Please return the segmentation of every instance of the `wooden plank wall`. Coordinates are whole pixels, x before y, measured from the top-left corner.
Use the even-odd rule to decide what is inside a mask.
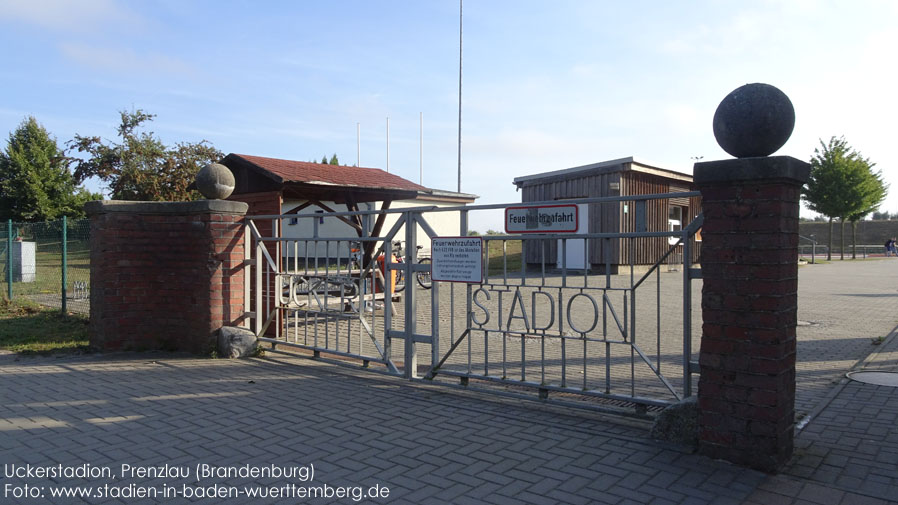
[[[691,191],[690,184],[674,182],[664,178],[637,172],[627,171],[597,174],[576,178],[562,179],[529,185],[522,188],[522,202],[551,201],[578,198]],[[631,250],[630,241],[635,240],[635,264],[652,264],[669,249],[667,238],[617,239],[610,240],[596,239],[590,240],[589,262],[596,266],[604,265],[608,259],[611,265],[627,265],[630,261]],[[635,202],[619,203],[589,204],[589,233],[611,232],[636,232]],[[668,211],[671,204],[689,207],[684,215],[684,226],[691,222],[701,211],[699,197],[647,201],[646,207],[647,231],[666,231],[668,227]],[[546,267],[553,267],[557,259],[557,240],[550,240],[543,244],[536,240],[524,241],[525,261],[529,264],[539,264],[542,260],[541,248],[545,250]],[[700,242],[693,250],[693,263],[699,262]],[[620,183],[620,190],[610,190],[611,183]],[[627,212],[623,211],[626,204]]]
[[[619,195],[619,190],[609,190],[611,182],[620,182],[620,172],[615,172],[568,179],[561,179],[522,187],[523,202],[554,201],[578,198],[613,196]],[[610,204],[589,204],[589,232],[608,231],[617,232],[620,223],[617,217],[619,203]],[[557,240],[540,241],[536,240],[525,240],[524,245],[525,262],[536,265],[542,261],[542,249],[545,249],[545,260],[547,267],[554,267],[557,260]],[[590,262],[595,264],[604,263],[603,248],[599,241],[593,240],[590,244]],[[522,238],[526,239],[526,234],[522,234]]]
[[[616,258],[618,264],[626,265],[630,264],[631,254],[635,254],[634,263],[643,265],[655,263],[669,248],[667,238],[654,238],[622,239],[622,246]],[[626,172],[623,176],[621,186],[622,193],[628,195],[666,193],[670,191],[670,184],[667,180],[654,176],[633,172]],[[668,227],[668,213],[670,202],[666,200],[650,200],[646,202],[646,231],[666,231]],[[628,212],[621,214],[621,226],[622,232],[636,232],[636,215],[635,208],[636,202],[630,202]],[[630,246],[635,241],[635,248]]]

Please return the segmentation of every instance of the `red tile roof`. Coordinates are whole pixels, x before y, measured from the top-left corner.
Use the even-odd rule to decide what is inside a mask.
[[[326,186],[347,186],[361,188],[391,189],[409,191],[420,191],[428,189],[403,178],[380,169],[359,167],[342,166],[287,160],[239,154],[231,154],[227,157],[238,157],[275,176],[285,183],[294,182]]]

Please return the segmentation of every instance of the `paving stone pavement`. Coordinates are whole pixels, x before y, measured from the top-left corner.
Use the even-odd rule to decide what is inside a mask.
[[[771,476],[693,454],[688,448],[650,440],[646,421],[505,398],[413,382],[306,359],[276,355],[247,360],[213,360],[165,354],[134,354],[31,358],[0,355],[0,448],[2,503],[336,503],[357,503],[351,493],[389,490],[389,496],[357,500],[366,503],[550,504],[611,503],[879,504],[898,503],[898,389],[835,379],[850,369],[898,371],[898,337],[893,329],[898,291],[881,285],[887,269],[898,265],[879,262],[822,265],[801,275],[802,289],[816,288],[826,309],[807,312],[805,294],[799,312],[832,316],[801,338],[818,343],[830,354],[800,357],[799,374],[819,371],[822,378],[798,383],[826,390],[813,393],[821,399],[804,417],[793,460],[779,475]],[[196,498],[197,493],[256,491],[299,493],[309,487],[315,492],[350,493],[346,496],[305,500],[295,496],[267,497]],[[93,477],[8,475],[26,471],[29,465],[57,473],[81,469],[109,473]],[[315,470],[311,478],[240,474],[249,471],[289,471],[297,466]],[[91,487],[91,498],[51,497],[50,493]],[[214,475],[196,480],[197,465],[210,465],[235,475]],[[151,475],[161,464],[190,473],[188,477]],[[123,475],[123,463],[150,475]],[[34,490],[45,495],[41,499],[16,496]],[[882,344],[873,346],[870,336],[888,336]],[[155,497],[124,496],[130,494],[157,492]]]

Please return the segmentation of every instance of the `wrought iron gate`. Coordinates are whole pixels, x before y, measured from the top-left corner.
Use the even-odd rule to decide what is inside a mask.
[[[635,406],[638,412],[649,406],[662,406],[692,395],[692,374],[698,371],[693,360],[692,280],[700,278],[695,247],[702,220],[701,215],[681,229],[619,231],[612,233],[540,233],[483,236],[483,281],[475,285],[435,281],[428,290],[412,281],[416,273],[430,271],[430,264],[417,261],[418,245],[440,235],[431,223],[439,220],[441,235],[467,236],[469,216],[477,212],[500,212],[512,205],[482,205],[450,208],[423,207],[394,210],[247,217],[247,271],[245,287],[248,325],[276,352],[294,352],[358,363],[369,369],[413,379],[458,383],[467,387],[492,385],[492,389],[541,398],[574,396],[591,400],[591,405],[615,404]],[[573,200],[564,202],[612,209],[646,202],[699,195],[698,192]],[[585,258],[601,258],[603,262],[588,261],[584,269],[572,270],[566,262],[568,247],[583,247]],[[378,261],[356,266],[354,248],[371,243]],[[311,220],[311,231],[300,237],[283,228],[292,220]],[[389,231],[379,236],[368,235],[378,214],[387,214]],[[361,236],[339,223],[350,218],[363,222]],[[395,242],[405,242],[402,257],[392,255]],[[658,252],[651,262],[641,261],[648,247]],[[405,279],[405,290],[395,294],[397,275]],[[672,270],[670,258],[676,258],[679,266]]]

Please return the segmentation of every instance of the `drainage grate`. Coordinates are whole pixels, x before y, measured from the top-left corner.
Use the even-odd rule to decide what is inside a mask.
[[[857,372],[850,372],[845,375],[852,380],[868,384],[884,386],[898,387],[898,372],[872,371],[859,371]]]

